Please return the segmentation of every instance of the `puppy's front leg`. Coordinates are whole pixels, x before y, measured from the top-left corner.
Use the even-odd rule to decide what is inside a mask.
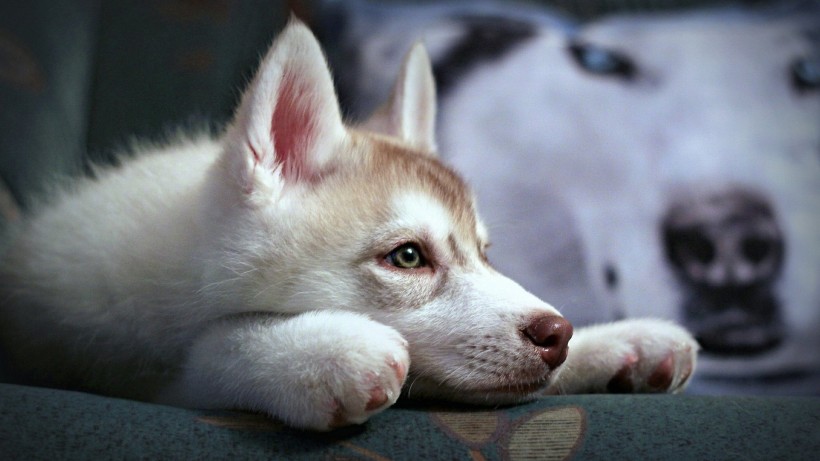
[[[622,321],[579,329],[569,344],[568,358],[558,371],[556,379],[548,392],[566,394],[588,393],[661,392],[680,392],[688,382],[695,366],[698,344],[685,329],[666,321],[645,319]]]
[[[406,341],[393,329],[356,313],[327,311],[307,313],[285,319],[276,319],[254,316],[229,319],[214,325],[195,341],[179,379],[160,396],[159,400],[166,403],[199,408],[226,408],[262,411],[295,427],[321,430],[362,422],[396,402],[409,368],[409,357]]]

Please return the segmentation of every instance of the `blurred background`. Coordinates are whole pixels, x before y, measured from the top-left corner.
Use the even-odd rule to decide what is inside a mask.
[[[490,257],[497,268],[561,310],[576,325],[647,316],[671,319],[688,327],[702,343],[701,363],[691,392],[713,394],[820,394],[820,141],[820,1],[603,0],[511,2],[173,0],[167,1],[37,0],[18,4],[0,3],[0,229],[6,229],[66,178],[91,172],[90,165],[117,163],[137,138],[160,142],[181,129],[220,132],[263,53],[292,12],[310,24],[327,50],[344,113],[351,122],[361,121],[386,97],[404,54],[415,41],[425,42],[435,69],[439,100],[438,138],[440,155],[471,182],[493,241]]]

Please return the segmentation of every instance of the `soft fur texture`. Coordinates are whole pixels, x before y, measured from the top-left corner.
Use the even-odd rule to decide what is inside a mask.
[[[2,266],[2,347],[22,381],[195,407],[260,410],[297,427],[322,430],[363,421],[394,403],[402,390],[408,397],[434,397],[489,404],[517,403],[546,393],[621,390],[677,392],[686,385],[695,363],[697,344],[683,329],[663,321],[637,320],[577,331],[566,354],[571,328],[555,309],[494,270],[486,260],[487,233],[476,213],[471,193],[460,178],[435,157],[432,121],[435,117],[435,93],[426,52],[419,46],[410,52],[389,102],[367,125],[382,134],[343,126],[331,79],[318,44],[305,26],[293,21],[277,39],[243,97],[232,124],[220,138],[191,139],[143,152],[120,168],[100,172],[97,178],[81,181],[29,217]]]

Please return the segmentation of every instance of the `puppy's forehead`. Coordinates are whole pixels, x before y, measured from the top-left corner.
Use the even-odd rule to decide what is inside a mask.
[[[376,143],[373,150],[371,166],[374,176],[380,179],[374,183],[382,195],[387,211],[396,222],[413,229],[424,228],[438,238],[446,238],[453,233],[462,238],[477,239],[483,240],[483,228],[476,215],[473,195],[466,183],[456,173],[433,156],[413,151],[402,146],[389,143]]]
[[[452,231],[455,223],[452,214],[444,207],[442,203],[423,191],[395,191],[389,202],[392,218],[391,225],[399,228],[410,229],[423,229],[431,234],[431,237],[441,240],[446,239]]]

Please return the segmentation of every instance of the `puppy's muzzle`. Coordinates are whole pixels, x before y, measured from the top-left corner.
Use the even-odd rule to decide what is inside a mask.
[[[567,320],[559,316],[549,314],[537,317],[531,320],[529,324],[522,331],[526,339],[537,347],[538,351],[543,362],[553,369],[559,366],[566,360],[568,352],[568,344],[573,332],[573,327]]]

